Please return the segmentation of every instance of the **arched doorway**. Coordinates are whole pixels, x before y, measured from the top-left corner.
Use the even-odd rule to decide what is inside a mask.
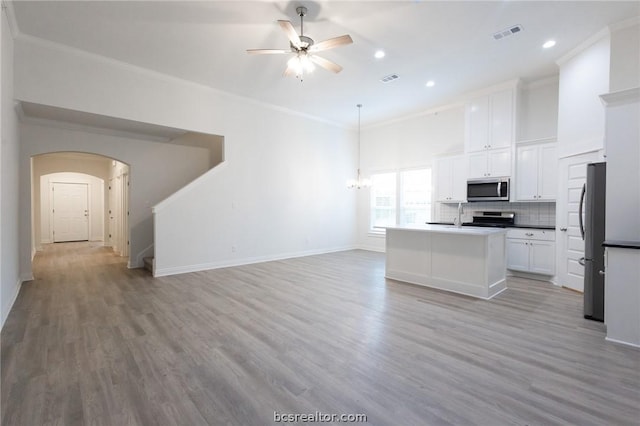
[[[42,249],[43,244],[74,241],[92,241],[111,247],[118,256],[129,256],[129,225],[128,221],[129,193],[129,166],[115,159],[95,154],[72,152],[57,152],[33,156],[31,160],[32,178],[32,246],[34,251]]]

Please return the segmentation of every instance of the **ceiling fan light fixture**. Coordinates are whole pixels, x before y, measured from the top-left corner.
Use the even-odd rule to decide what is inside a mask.
[[[290,70],[297,76],[301,76],[306,73],[310,73],[315,70],[315,66],[306,53],[301,53],[287,60],[287,65]]]

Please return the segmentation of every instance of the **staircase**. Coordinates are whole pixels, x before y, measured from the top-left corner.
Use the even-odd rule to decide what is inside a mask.
[[[144,269],[148,270],[153,276],[153,271],[154,257],[145,257],[144,259],[143,257]]]

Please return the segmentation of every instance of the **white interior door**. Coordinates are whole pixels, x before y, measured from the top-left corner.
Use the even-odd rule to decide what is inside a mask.
[[[558,253],[557,257],[558,263],[557,278],[560,285],[579,291],[584,291],[584,267],[579,264],[579,259],[584,256],[584,246],[579,227],[579,205],[582,188],[586,180],[586,164],[600,160],[596,151],[571,157],[560,159],[559,168],[560,182],[557,201],[557,222],[559,230],[558,237]]]
[[[53,183],[52,187],[53,197],[53,242],[78,241],[88,240],[89,234],[88,185],[83,183]]]

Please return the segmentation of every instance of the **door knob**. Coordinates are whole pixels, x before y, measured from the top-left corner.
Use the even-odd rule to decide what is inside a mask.
[[[605,275],[605,271],[600,270],[598,271],[599,275],[603,276]]]
[[[567,228],[560,228],[560,231],[565,232],[567,231]]]

